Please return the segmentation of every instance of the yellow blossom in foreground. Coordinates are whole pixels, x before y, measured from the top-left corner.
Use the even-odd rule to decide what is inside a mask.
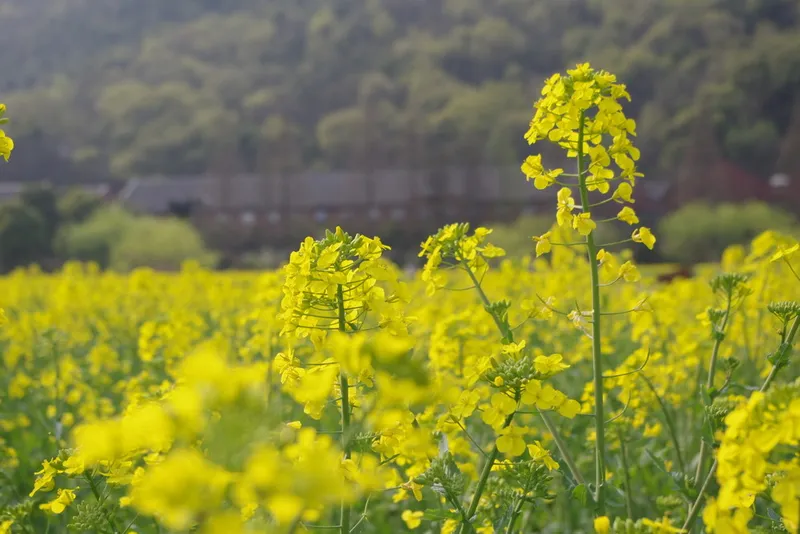
[[[75,489],[58,489],[57,496],[55,499],[39,506],[40,509],[56,514],[60,514],[76,499]]]
[[[598,534],[607,534],[610,532],[611,524],[610,519],[606,516],[601,516],[594,519],[593,525],[594,531]]]
[[[655,237],[652,233],[649,228],[645,227],[641,227],[632,233],[632,237],[633,241],[644,244],[647,248],[652,250],[656,241]]]
[[[524,453],[526,445],[523,437],[526,433],[525,429],[518,427],[514,425],[510,425],[499,432],[499,436],[497,439],[497,449],[508,456],[518,456]]]
[[[406,526],[410,529],[414,529],[418,528],[421,524],[424,513],[419,511],[404,510],[401,515],[402,520],[405,522]]]
[[[536,255],[537,257],[550,252],[552,247],[550,242],[551,232],[547,232],[539,236],[534,236],[533,239],[536,243],[535,248]]]

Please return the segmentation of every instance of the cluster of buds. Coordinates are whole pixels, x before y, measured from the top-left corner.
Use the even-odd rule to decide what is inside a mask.
[[[463,495],[466,488],[467,478],[459,469],[451,453],[447,452],[431,460],[432,461],[424,473],[415,478],[414,483],[424,486],[429,487],[434,491],[440,494],[453,504]]]
[[[490,365],[483,374],[482,378],[494,387],[506,392],[512,397],[519,398],[532,380],[539,381],[549,378],[570,367],[563,362],[563,357],[559,353],[549,356],[539,355],[534,357],[526,350],[526,344],[524,340],[517,343],[509,343],[502,346],[500,354],[490,358]]]

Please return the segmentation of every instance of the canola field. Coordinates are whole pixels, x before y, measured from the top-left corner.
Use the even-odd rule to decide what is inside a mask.
[[[311,341],[286,335],[288,317],[281,317],[284,273],[212,273],[188,266],[178,275],[141,270],[125,276],[72,266],[55,276],[23,271],[0,281],[7,320],[2,329],[3,360],[0,449],[4,530],[10,532],[186,532],[199,525],[202,532],[284,532],[340,522],[340,502],[345,502],[356,532],[396,532],[409,528],[453,532],[461,513],[449,500],[466,506],[489,456],[496,461],[476,510],[478,531],[485,532],[516,515],[516,532],[591,532],[593,520],[591,489],[594,447],[591,344],[584,315],[561,314],[586,309],[590,289],[585,258],[564,247],[548,258],[515,264],[500,262],[481,275],[479,294],[465,273],[450,273],[446,288],[430,294],[428,281],[403,279],[392,266],[376,263],[358,269],[366,281],[341,273],[345,323],[357,325],[359,333],[343,333],[332,327],[332,300],[320,281],[318,298],[301,317]],[[731,465],[712,482],[713,493],[753,491],[750,504],[735,511],[768,522],[797,524],[798,442],[800,407],[797,357],[791,358],[766,396],[753,392],[769,375],[788,335],[797,332],[798,309],[776,303],[800,296],[800,280],[794,278],[788,258],[779,258],[781,240],[770,232],[727,254],[719,270],[749,275],[731,298],[705,275],[661,285],[647,279],[603,288],[610,310],[633,312],[605,317],[602,335],[606,370],[607,452],[608,517],[679,525],[696,490],[693,482],[702,442]],[[712,353],[718,361],[711,388],[704,388]],[[344,435],[341,414],[343,397],[351,407]],[[614,264],[603,264],[608,282],[618,275]]]
[[[547,168],[533,155],[521,167],[534,187],[553,188],[557,213],[552,230],[532,239],[526,260],[504,260],[505,252],[491,243],[491,230],[458,223],[444,227],[420,246],[422,269],[412,277],[384,259],[385,244],[377,237],[352,235],[339,228],[303,242],[276,272],[216,273],[189,264],[178,274],[144,269],[121,275],[75,264],[51,275],[28,269],[0,279],[2,371],[0,383],[0,533],[196,533],[207,534],[330,532],[555,533],[798,532],[800,519],[800,365],[795,349],[800,323],[800,246],[794,238],[767,231],[746,245],[730,247],[717,265],[704,267],[692,278],[663,283],[640,273],[627,246],[657,247],[654,233],[638,224],[631,194],[636,181],[634,127],[617,103],[628,95],[612,75],[583,65],[547,81],[526,138],[559,144],[576,162],[577,174]],[[595,227],[589,193],[621,206],[614,222],[632,226],[625,243],[597,243]]]

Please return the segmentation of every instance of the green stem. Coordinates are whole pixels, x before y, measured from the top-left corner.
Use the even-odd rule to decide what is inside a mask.
[[[689,512],[688,516],[682,528],[684,531],[688,532],[690,527],[696,519],[700,511],[700,508],[704,499],[705,494],[716,471],[718,464],[717,460],[715,459],[702,485],[699,490],[699,493]]]
[[[477,485],[468,509],[466,513],[466,521],[463,521],[459,530],[459,534],[466,532],[473,532],[474,528],[469,521],[476,513],[480,499],[484,490],[492,469],[500,452],[495,444],[487,458],[479,477]],[[514,417],[514,413],[510,413],[506,418],[503,425],[503,429],[510,425]]]
[[[509,343],[513,342],[513,334],[500,319],[494,313],[490,312],[491,302],[483,290],[479,281],[472,270],[467,263],[468,262],[462,260],[462,264],[471,280],[481,299],[488,312],[489,312],[505,341]]]
[[[111,529],[112,533],[116,534],[118,531],[114,521],[104,504],[102,497],[92,475],[85,471],[84,475],[90,486],[91,490],[99,505],[102,511],[104,517],[109,525]]]
[[[621,455],[624,473],[625,483],[625,489],[626,511],[629,519],[633,519],[632,487],[629,467],[627,455],[627,450],[624,438],[620,429],[618,432],[618,437],[620,441]]]
[[[584,479],[579,472],[555,426],[550,422],[548,417],[544,412],[540,412],[545,424],[552,435],[561,454],[570,469],[574,478],[585,485]],[[480,478],[467,516],[471,518],[474,514],[484,487],[499,452],[496,445],[488,456],[486,464]],[[472,270],[466,262],[462,261],[462,265],[470,278],[481,300],[488,311],[490,310],[491,302],[483,290],[479,281]],[[513,343],[513,333],[502,320],[493,313],[489,312],[505,342]],[[511,413],[506,419],[503,428],[507,427],[511,422],[515,414]],[[458,533],[463,532],[464,523]]]
[[[717,361],[720,347],[723,340],[731,310],[731,304],[732,298],[729,294],[725,315],[721,326],[719,335],[716,337],[712,351],[706,385],[707,392],[713,388]],[[704,470],[704,466],[709,450],[707,442],[701,438],[700,453],[694,481],[695,486],[699,481]]]
[[[715,459],[700,489],[697,497],[690,510],[686,520],[682,528],[687,531],[699,514],[701,506],[705,496],[705,493],[715,473],[718,466],[718,460]],[[791,346],[800,326],[800,316],[796,317],[788,334],[782,344],[787,344]],[[769,374],[759,391],[764,392],[769,388],[781,366],[774,364]]]
[[[302,523],[302,513],[295,518],[289,526],[287,534],[294,534]]]
[[[658,394],[653,384],[644,374],[638,375],[644,380],[650,390],[654,395],[659,405],[664,416],[671,439],[676,450],[676,455],[681,473],[686,473],[685,465],[681,451],[676,429],[674,423],[666,405]]]
[[[793,267],[791,263],[788,259],[788,258],[784,256],[783,259],[791,271],[798,280],[800,280],[800,275]]]
[[[524,499],[520,497],[515,504],[512,513],[512,515],[506,530],[506,534],[512,534],[516,523],[521,513],[524,503]]]
[[[798,331],[800,327],[800,315],[794,320],[789,332],[782,344],[791,344]],[[780,368],[778,365],[774,365],[765,381],[760,390],[762,392],[766,391],[766,390],[771,384]]]
[[[551,434],[561,455],[568,467],[574,479],[580,484],[585,486],[586,484],[585,480],[578,469],[567,448],[555,426],[550,419],[547,413],[540,411],[540,414],[548,430]]]
[[[594,230],[586,236],[592,293],[592,352],[595,398],[596,462],[595,474],[597,513],[602,516],[605,512],[605,423],[603,393],[604,395],[601,344],[600,282],[598,270],[597,249],[594,239]],[[579,120],[577,161],[581,202],[584,213],[591,214],[586,178],[584,174],[584,155],[583,151],[585,122],[585,114],[581,112]]]
[[[341,444],[344,454],[345,460],[351,457],[349,430],[350,426],[349,382],[346,373],[342,370],[339,377],[341,393]],[[341,332],[346,332],[346,320],[345,315],[343,289],[341,283],[337,287],[338,315],[338,327]],[[350,506],[342,500],[340,512],[340,524],[341,534],[350,534]]]
[[[462,522],[465,523],[469,521],[469,517],[468,517],[466,512],[457,497],[452,495],[445,489],[446,496],[446,500],[452,504],[457,510],[462,518]]]

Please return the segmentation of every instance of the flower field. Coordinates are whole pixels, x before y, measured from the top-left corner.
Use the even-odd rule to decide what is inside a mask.
[[[800,253],[795,239],[769,231],[727,251],[718,264],[667,284],[639,272],[626,245],[657,247],[651,230],[640,226],[632,206],[638,153],[630,141],[636,130],[616,102],[627,94],[611,75],[584,65],[548,80],[526,138],[560,144],[576,162],[577,174],[546,168],[535,155],[522,165],[532,187],[553,188],[558,211],[552,231],[532,239],[530,258],[505,261],[489,230],[456,223],[443,228],[420,246],[424,267],[412,277],[384,259],[381,239],[335,231],[303,241],[279,272],[214,273],[189,264],[178,274],[142,269],[123,275],[72,264],[56,275],[23,270],[0,280],[4,323],[0,329],[4,373],[0,377],[0,533],[138,533],[197,532],[205,534],[328,532],[558,533],[795,532],[800,528],[800,365],[794,352],[800,323]],[[627,243],[597,243],[590,193],[622,205],[617,219],[634,227]]]

